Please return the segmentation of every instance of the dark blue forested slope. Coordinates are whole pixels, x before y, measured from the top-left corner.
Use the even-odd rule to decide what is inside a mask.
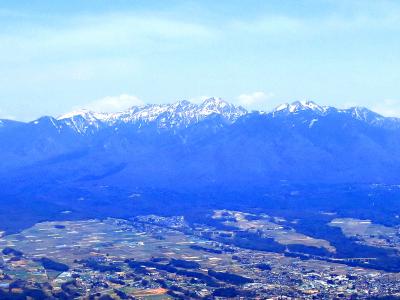
[[[91,181],[119,187],[167,187],[223,185],[238,184],[260,186],[284,180],[301,183],[396,183],[400,181],[400,121],[394,118],[385,118],[364,108],[339,109],[319,106],[312,102],[297,102],[280,106],[270,113],[250,112],[212,97],[199,105],[184,101],[169,105],[148,105],[117,114],[104,114],[80,111],[65,115],[58,118],[44,117],[29,123],[25,123],[3,120],[0,124],[0,180],[3,185],[19,181],[20,185],[76,183]]]

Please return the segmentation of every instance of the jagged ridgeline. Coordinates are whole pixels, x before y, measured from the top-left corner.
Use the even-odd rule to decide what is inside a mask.
[[[332,107],[320,106],[312,102],[296,102],[279,106],[270,113],[249,111],[216,98],[210,98],[199,104],[182,101],[172,104],[159,104],[133,107],[127,111],[118,113],[99,113],[83,110],[66,114],[57,118],[46,117],[27,123],[4,120],[0,122],[0,178],[2,185],[18,181],[20,185],[41,184],[79,184],[89,182],[120,187],[155,187],[159,188],[230,185],[263,186],[267,184],[284,180],[303,183],[397,183],[400,178],[400,121],[395,118],[386,118],[364,108],[337,109]]]

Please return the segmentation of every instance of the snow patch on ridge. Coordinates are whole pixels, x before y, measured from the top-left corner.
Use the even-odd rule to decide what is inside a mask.
[[[92,128],[98,128],[101,126],[110,126],[119,123],[147,123],[156,122],[159,128],[169,128],[174,127],[187,126],[200,121],[214,114],[219,115],[227,121],[232,122],[236,121],[242,115],[247,114],[247,110],[242,107],[231,104],[219,98],[210,98],[199,104],[195,104],[188,101],[184,100],[171,104],[152,104],[140,106],[135,106],[126,111],[117,113],[99,113],[86,110],[80,110],[71,112],[58,117],[57,120],[63,122],[64,124],[73,128],[77,131],[82,133]]]
[[[296,101],[290,104],[288,103],[282,104],[276,107],[272,112],[273,114],[276,113],[283,113],[281,112],[290,113],[297,113],[301,111],[313,111],[322,114],[327,112],[330,107],[325,106],[321,106],[312,101]]]

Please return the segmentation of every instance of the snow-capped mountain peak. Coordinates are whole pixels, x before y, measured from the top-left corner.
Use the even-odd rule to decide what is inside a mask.
[[[82,110],[78,110],[67,113],[57,117],[57,120],[63,120],[77,118],[81,118],[92,121],[105,121],[109,120],[112,116],[112,114],[108,113],[95,112],[85,109],[80,109]]]
[[[197,110],[200,115],[207,116],[213,114],[219,114],[225,117],[229,120],[235,121],[239,117],[247,113],[247,110],[240,106],[236,106],[227,102],[220,98],[208,98],[201,104],[197,108]]]
[[[205,99],[201,105],[201,106],[206,107],[224,107],[229,105],[229,103],[225,101],[221,98],[219,97],[210,97],[212,98]]]
[[[135,106],[126,111],[118,113],[99,113],[83,109],[65,114],[57,118],[58,121],[63,123],[68,126],[72,127],[79,132],[85,132],[92,128],[98,128],[101,126],[109,126],[121,123],[137,123],[144,124],[155,123],[159,128],[184,127],[200,121],[214,114],[219,115],[228,122],[234,122],[241,116],[248,112],[242,107],[233,105],[219,98],[210,98],[199,104],[195,104],[186,100],[182,100],[171,104],[150,104],[142,106]]]
[[[352,107],[347,110],[350,114],[351,113],[354,118],[365,121],[370,121],[371,119],[384,118],[384,117],[364,107],[356,106],[358,107]]]
[[[96,129],[100,128],[103,124],[108,123],[112,120],[114,114],[107,113],[103,113],[95,112],[85,109],[80,109],[82,110],[73,111],[60,116],[56,118],[61,127],[68,127],[79,133],[85,133],[92,129]]]
[[[312,101],[296,101],[292,103],[291,104],[287,103],[282,104],[276,107],[273,111],[273,113],[297,113],[301,111],[312,111],[322,115],[324,113],[330,108],[326,106],[321,106]]]
[[[388,128],[399,128],[400,126],[400,120],[399,118],[395,118],[385,117],[379,114],[364,107],[356,106],[357,107],[352,107],[341,111],[341,112],[349,114],[355,119],[369,124],[375,126],[383,127]]]
[[[52,125],[61,131],[64,128],[73,130],[79,133],[84,133],[95,132],[102,128],[113,127],[117,128],[119,124],[131,124],[139,128],[146,126],[153,126],[160,129],[177,128],[184,128],[202,121],[214,115],[217,116],[227,124],[233,123],[242,116],[248,114],[247,110],[240,106],[236,106],[220,98],[209,98],[198,104],[185,100],[181,100],[171,104],[150,104],[139,106],[134,106],[125,111],[116,113],[108,113],[94,112],[89,110],[83,109],[71,112],[60,116],[52,121]],[[288,118],[291,120],[292,116],[306,124],[311,128],[319,122],[319,118],[328,116],[332,114],[345,114],[351,116],[351,118],[376,126],[384,126],[388,128],[396,128],[400,127],[400,123],[399,119],[393,118],[386,118],[363,107],[355,107],[347,109],[337,109],[333,107],[319,105],[312,101],[294,101],[296,102],[282,104],[278,106],[269,113],[264,114],[274,117]],[[36,123],[42,124],[41,120],[36,120]]]

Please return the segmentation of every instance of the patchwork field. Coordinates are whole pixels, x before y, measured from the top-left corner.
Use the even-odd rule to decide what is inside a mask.
[[[44,299],[48,297],[86,299],[91,295],[96,299],[106,295],[115,299],[211,299],[219,294],[235,298],[265,297],[269,295],[285,295],[307,299],[345,293],[349,296],[356,293],[361,296],[367,291],[366,284],[372,283],[386,293],[400,293],[392,286],[400,286],[400,275],[381,271],[349,266],[341,259],[323,262],[309,257],[293,255],[289,252],[260,251],[246,245],[238,246],[233,239],[243,233],[258,233],[261,242],[267,246],[271,239],[279,245],[295,245],[300,244],[335,251],[327,241],[313,238],[286,227],[284,219],[265,215],[252,215],[237,211],[214,211],[212,218],[227,227],[223,229],[204,224],[190,224],[182,217],[139,216],[129,220],[115,219],[50,222],[41,222],[17,234],[5,235],[0,238],[0,248],[2,252],[0,258],[0,297],[8,297],[17,293],[35,294]],[[365,223],[359,223],[358,234],[370,232]],[[358,222],[334,223],[347,224],[346,231]]]
[[[232,226],[244,230],[261,233],[263,237],[270,238],[283,245],[302,245],[320,248],[324,248],[328,251],[333,253],[337,250],[328,241],[321,239],[316,239],[297,232],[293,229],[281,224],[285,219],[274,218],[264,214],[257,217],[253,214],[224,210],[214,211],[213,219],[228,219],[222,222],[228,226]]]
[[[351,218],[337,218],[332,220],[329,224],[331,226],[340,228],[344,234],[348,237],[356,238],[362,243],[368,245],[382,247],[394,248],[400,250],[400,227],[389,227],[382,225],[373,223],[369,220],[363,220]]]

